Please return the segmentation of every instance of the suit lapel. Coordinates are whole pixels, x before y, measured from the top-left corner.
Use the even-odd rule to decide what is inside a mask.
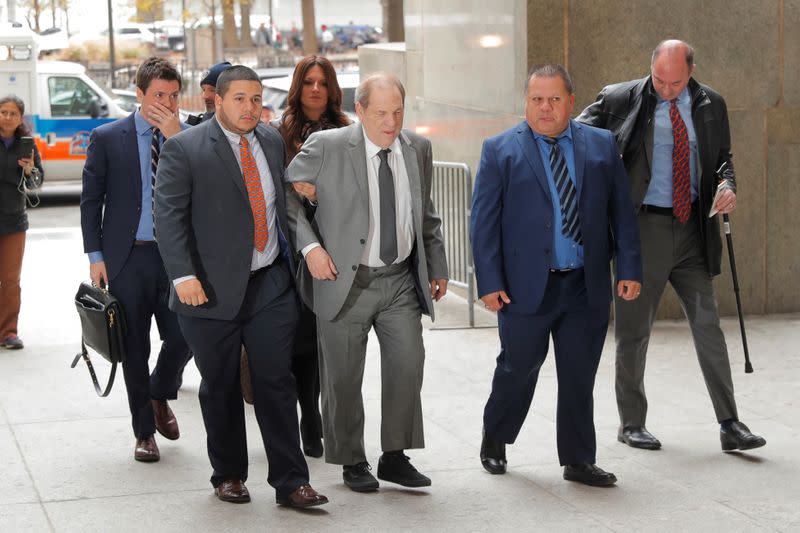
[[[349,126],[352,130],[348,144],[348,150],[357,184],[361,192],[363,202],[367,207],[369,204],[369,193],[366,163],[366,153],[362,127],[358,124],[354,124]]]
[[[414,217],[416,231],[421,231],[422,198],[421,175],[418,162],[418,155],[416,150],[411,144],[407,136],[401,132],[400,139],[406,171],[408,177],[412,201],[412,213]]]
[[[214,120],[209,125],[210,137],[214,144],[214,150],[221,159],[227,170],[226,174],[230,176],[244,197],[249,201],[249,197],[246,190],[242,173],[232,150],[230,143],[218,123]]]
[[[570,125],[572,130],[573,152],[577,193],[580,202],[583,186],[586,149],[586,142],[583,130],[580,124],[574,121],[570,121]]]
[[[259,126],[255,131],[256,137],[260,144],[263,153],[267,161],[273,183],[276,193],[276,199],[283,199],[283,165],[279,154],[275,153],[274,145],[269,141]]]
[[[133,170],[129,174],[134,179],[131,179],[131,185],[134,189],[134,193],[137,199],[137,205],[141,205],[142,199],[141,164],[139,156],[138,139],[133,112],[122,122],[121,137],[120,154],[130,154],[133,163],[130,168]],[[131,146],[136,146],[135,150],[130,149]]]
[[[532,135],[527,123],[523,122],[518,126],[516,138],[519,144],[523,154],[529,165],[533,173],[543,190],[549,197],[550,191],[547,181],[547,177],[536,142]]]

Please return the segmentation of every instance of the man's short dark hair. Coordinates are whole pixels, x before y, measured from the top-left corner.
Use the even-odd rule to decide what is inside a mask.
[[[254,81],[260,84],[261,80],[254,70],[244,65],[234,65],[223,71],[219,76],[216,83],[216,94],[223,98],[227,92],[231,83],[234,81]]]
[[[525,92],[527,93],[528,86],[532,78],[537,77],[560,77],[563,81],[569,95],[574,93],[574,87],[570,76],[566,69],[563,65],[554,63],[544,63],[533,66],[526,81],[525,88]]]
[[[175,67],[167,60],[153,56],[145,60],[138,68],[136,74],[136,86],[145,94],[150,84],[154,80],[159,79],[169,81],[177,81],[180,89],[182,86],[182,79],[180,74]]]

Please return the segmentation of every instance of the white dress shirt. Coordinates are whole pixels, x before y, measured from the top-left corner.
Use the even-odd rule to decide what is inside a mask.
[[[388,163],[392,171],[395,191],[395,201],[397,244],[398,255],[395,264],[400,263],[407,259],[413,249],[415,234],[413,224],[412,203],[410,185],[403,156],[402,147],[398,137],[389,148]],[[380,258],[380,196],[379,185],[380,147],[372,143],[362,128],[365,144],[367,177],[369,193],[369,224],[368,233],[361,259],[361,264],[372,267],[381,267],[386,265]],[[304,256],[320,244],[315,242],[310,244],[303,248],[302,252]]]
[[[250,151],[256,162],[266,203],[266,212],[268,231],[268,240],[263,252],[259,252],[254,245],[251,263],[251,271],[257,270],[273,263],[280,253],[277,225],[275,201],[275,189],[266,157],[254,132],[243,135],[249,143]],[[215,117],[231,146],[232,150],[241,170],[240,139],[241,135],[227,130]],[[182,277],[174,280],[175,285],[187,280],[196,279],[194,275]]]

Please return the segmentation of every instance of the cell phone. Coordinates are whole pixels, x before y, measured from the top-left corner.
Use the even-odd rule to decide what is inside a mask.
[[[20,138],[20,150],[22,154],[22,158],[30,158],[32,153],[34,149],[34,141],[32,137],[28,136],[24,136]]]

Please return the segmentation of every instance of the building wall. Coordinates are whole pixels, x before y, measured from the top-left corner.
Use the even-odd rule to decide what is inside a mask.
[[[748,314],[800,311],[800,239],[795,237],[800,220],[800,38],[800,0],[670,0],[497,0],[493,2],[470,0],[405,0],[406,60],[411,127],[421,128],[433,141],[436,160],[466,161],[475,171],[482,140],[515,124],[522,119],[524,82],[528,68],[537,62],[556,61],[567,65],[576,83],[576,114],[593,100],[598,90],[608,83],[642,77],[648,73],[650,52],[663,38],[681,38],[691,43],[696,49],[696,79],[717,89],[728,101],[734,158],[739,184],[739,207],[731,217],[743,306]],[[722,258],[725,270],[715,281],[721,312],[735,315],[736,309],[727,257]],[[659,313],[664,318],[683,314],[670,290]]]

